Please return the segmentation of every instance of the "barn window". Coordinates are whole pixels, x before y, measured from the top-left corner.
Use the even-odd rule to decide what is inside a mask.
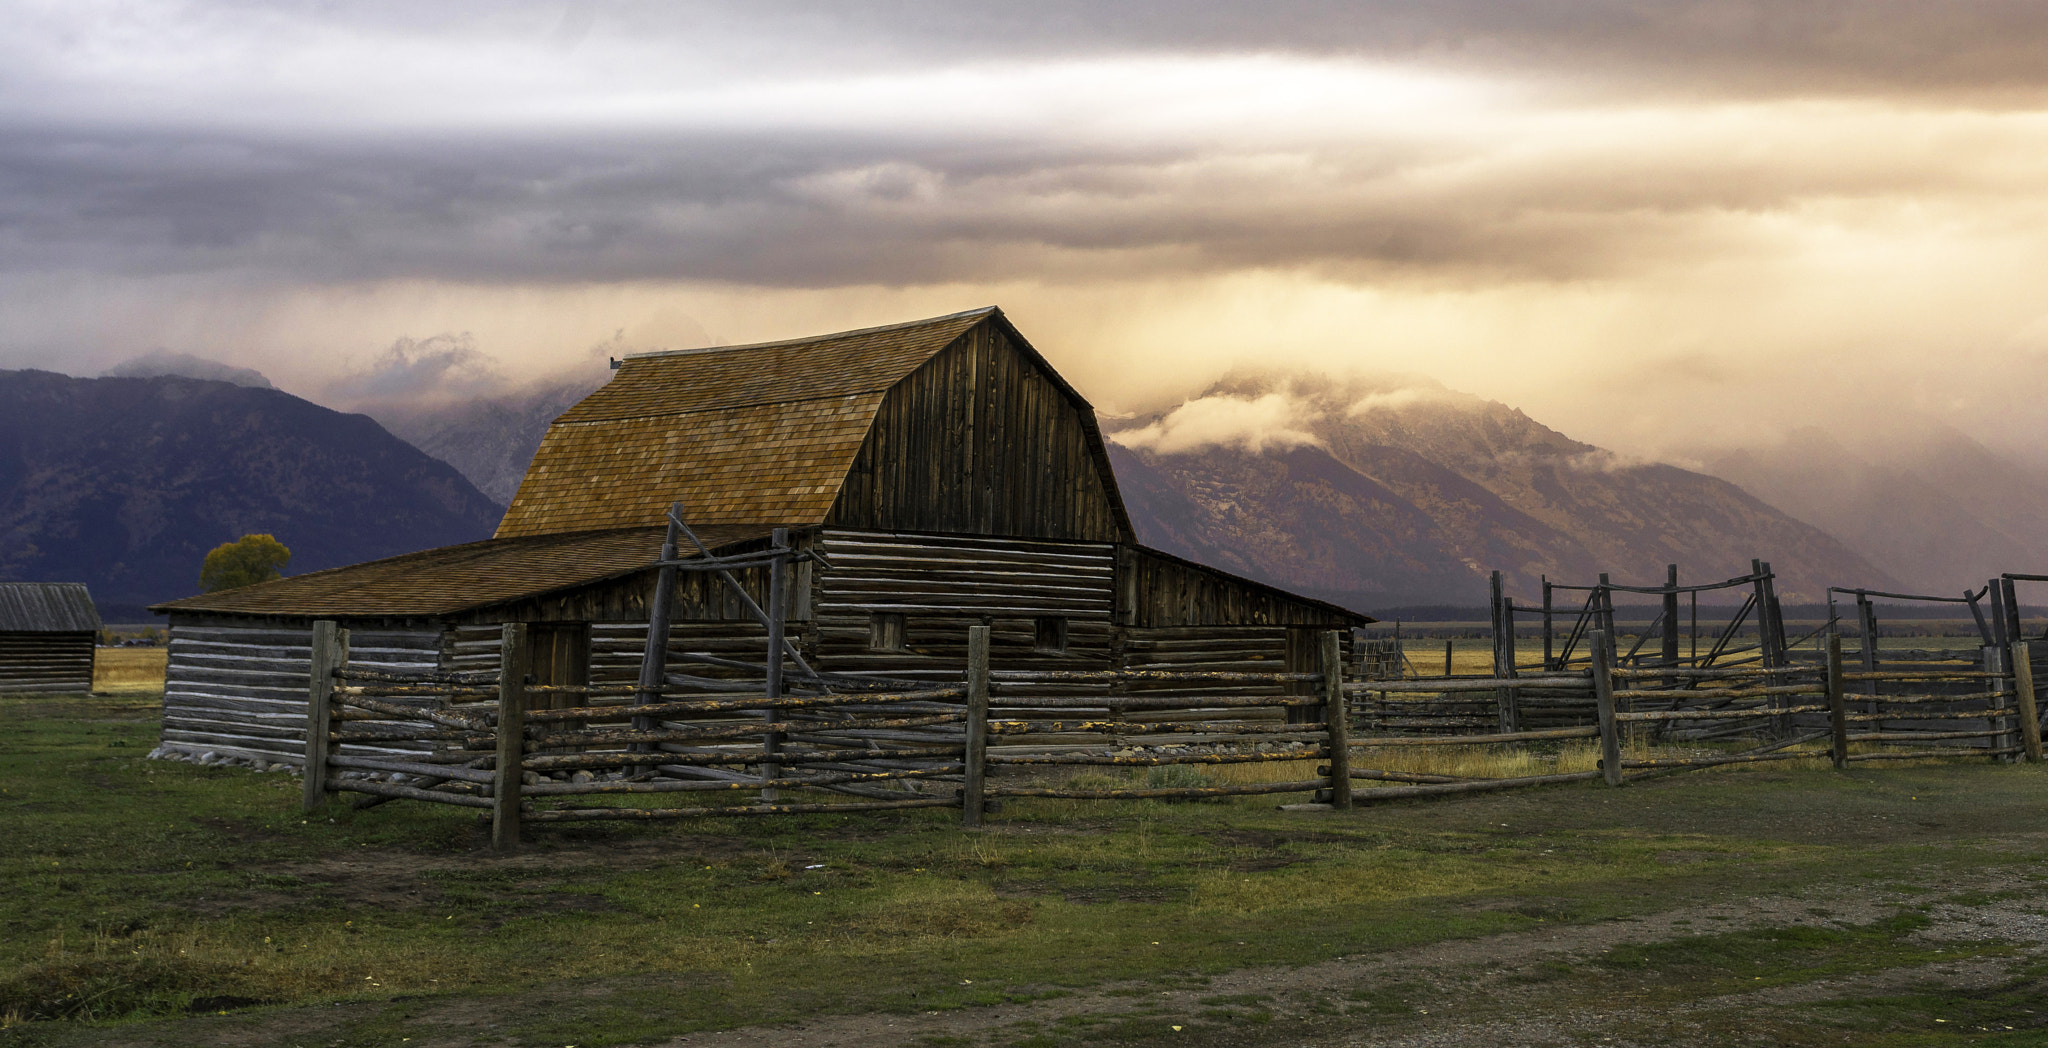
[[[869,649],[879,651],[907,651],[905,616],[901,613],[875,612],[871,619]]]
[[[1066,652],[1068,644],[1067,619],[1060,617],[1038,617],[1036,623],[1034,650],[1041,653],[1061,654]]]

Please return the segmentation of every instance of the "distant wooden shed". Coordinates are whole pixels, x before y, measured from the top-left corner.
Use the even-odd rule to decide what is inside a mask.
[[[777,343],[632,355],[611,381],[561,416],[550,429],[494,538],[162,604],[172,623],[164,746],[285,762],[300,752],[311,621],[332,617],[351,630],[350,660],[360,666],[495,668],[500,622],[526,622],[539,683],[629,682],[637,678],[667,510],[674,500],[713,554],[763,549],[775,528],[789,528],[793,545],[825,555],[789,573],[787,632],[818,670],[930,680],[962,674],[968,625],[990,625],[996,668],[1315,669],[1313,634],[1372,622],[1368,616],[1145,548],[1136,542],[1092,410],[995,308],[928,320]],[[671,664],[761,660],[766,632],[715,577],[685,572],[672,603]],[[767,569],[752,569],[738,581],[766,606]]]
[[[96,635],[103,624],[85,585],[81,583],[0,582],[0,692],[88,692],[93,686]]]

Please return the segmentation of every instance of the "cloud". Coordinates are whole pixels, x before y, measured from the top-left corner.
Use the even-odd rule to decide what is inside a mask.
[[[1217,446],[1236,448],[1256,455],[1270,449],[1323,445],[1323,440],[1297,425],[1306,407],[1289,393],[1276,392],[1254,397],[1218,394],[1187,401],[1147,426],[1112,433],[1107,438],[1126,447],[1151,451],[1164,455],[1182,454]]]
[[[1345,410],[1345,416],[1354,418],[1382,411],[1398,412],[1419,403],[1445,401],[1453,395],[1439,387],[1402,386],[1391,390],[1370,392],[1352,401]]]
[[[0,27],[0,365],[98,366],[157,347],[257,365],[289,388],[416,391],[515,385],[618,350],[809,335],[1001,302],[1080,389],[1113,410],[1168,409],[1243,362],[1425,372],[1608,445],[1646,451],[1901,404],[2047,447],[2048,357],[2000,347],[2040,345],[2037,279],[2048,249],[2048,7],[2032,0],[1787,5],[1748,0],[1439,0],[996,4],[987,0],[824,5],[793,0],[315,5],[89,2],[27,5]],[[385,361],[385,348],[418,332],[472,332],[491,359],[455,358],[430,338]],[[378,360],[337,377],[334,361]]]
[[[264,375],[253,369],[234,366],[198,357],[188,353],[177,353],[158,348],[148,353],[113,366],[102,373],[108,377],[148,377],[170,375],[229,382],[241,386],[266,389],[274,388]]]
[[[991,5],[891,5],[891,11],[712,4],[684,18],[641,6],[454,7],[410,19],[388,8],[327,14],[141,3],[116,18],[75,21],[57,6],[1,33],[0,268],[182,275],[224,272],[310,282],[417,279],[484,282],[698,280],[803,288],[1296,268],[1354,281],[1593,280],[1687,265],[1703,256],[1766,257],[1782,247],[1760,216],[1864,225],[1904,201],[1950,203],[1962,212],[2040,197],[2048,60],[2034,69],[2025,105],[1849,82],[1766,91],[1659,90],[1662,77],[1586,83],[1586,55],[1638,55],[1655,68],[1723,69],[1772,62],[1812,72],[1830,62],[1915,86],[1986,68],[1994,87],[2019,74],[1987,57],[2048,47],[2048,16],[2003,3],[1943,5],[1941,16],[1885,3],[1811,16],[1751,4],[1500,4],[1284,5],[1278,12],[1222,3],[1013,12]],[[883,61],[923,43],[969,44],[936,61]],[[786,61],[752,66],[731,57],[774,54]]]
[[[324,391],[325,399],[352,404],[425,403],[479,397],[502,392],[509,384],[493,359],[476,347],[474,335],[466,333],[438,334],[424,339],[400,338],[362,370],[347,373],[331,382]]]

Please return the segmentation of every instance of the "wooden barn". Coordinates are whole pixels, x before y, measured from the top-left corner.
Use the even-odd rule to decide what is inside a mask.
[[[16,582],[0,584],[0,692],[89,692],[93,685],[96,635],[103,624],[84,583],[50,583]]]
[[[791,545],[823,555],[795,565],[780,603],[794,647],[819,671],[958,679],[969,625],[990,624],[997,668],[1315,669],[1315,633],[1369,623],[1371,618],[1145,548],[1136,542],[1091,408],[994,307],[923,321],[768,344],[640,354],[621,361],[613,380],[555,421],[493,538],[158,605],[172,627],[163,737],[165,749],[285,763],[300,757],[311,622],[330,617],[351,630],[350,662],[361,667],[496,668],[501,622],[526,622],[537,683],[630,683],[638,676],[671,503],[715,556],[765,549],[774,528],[788,528]],[[760,663],[767,634],[727,585],[708,573],[683,572],[671,602],[670,664]],[[738,585],[767,607],[767,568],[739,571]]]

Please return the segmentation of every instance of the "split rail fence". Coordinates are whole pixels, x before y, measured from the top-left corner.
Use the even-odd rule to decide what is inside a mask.
[[[315,625],[303,800],[309,810],[335,792],[357,793],[359,807],[401,800],[475,808],[490,821],[494,848],[516,848],[523,824],[867,812],[952,807],[973,827],[1003,798],[1122,800],[1312,793],[1315,801],[1286,808],[1351,808],[1354,804],[1604,778],[1609,785],[1685,770],[1748,762],[1827,759],[1835,763],[1937,757],[2041,758],[2040,724],[2027,642],[1985,650],[1977,665],[1930,659],[1869,671],[1843,663],[1840,635],[1828,633],[1822,665],[1644,666],[1621,665],[1605,630],[1588,630],[1589,665],[1512,678],[1347,679],[1339,633],[1322,635],[1319,673],[991,671],[988,627],[971,627],[963,680],[937,684],[804,672],[770,686],[677,674],[633,686],[533,685],[525,674],[525,626],[505,624],[498,671],[394,671],[351,666],[347,631],[327,621]],[[1374,769],[1375,757],[1410,747],[1523,748],[1597,739],[1602,755],[1597,769],[1488,779]],[[1280,778],[1235,783],[1075,784],[1079,770],[1277,764]],[[1741,751],[1637,758],[1638,743],[1702,742],[1743,736],[1756,744]],[[1527,721],[1541,698],[1545,726],[1498,731],[1502,719],[1470,712],[1507,695]],[[676,794],[702,795],[698,803],[679,807]],[[1356,780],[1393,783],[1355,791]]]

